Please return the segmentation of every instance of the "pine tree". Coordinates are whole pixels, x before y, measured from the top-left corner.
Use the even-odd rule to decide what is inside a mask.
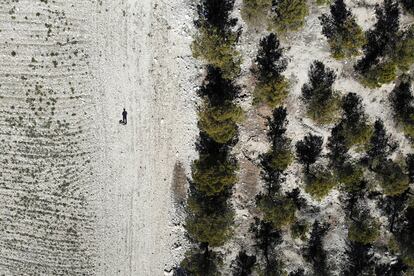
[[[256,256],[251,256],[246,254],[246,251],[242,250],[238,253],[238,254],[235,260],[232,261],[232,275],[235,276],[247,276],[251,275],[253,270],[256,263]]]
[[[346,142],[346,146],[349,148],[355,145],[363,145],[367,143],[372,133],[371,126],[367,122],[367,118],[365,114],[363,105],[361,97],[354,93],[348,93],[342,100],[342,104],[343,114],[338,128],[341,128],[342,134],[344,137]]]
[[[339,101],[337,94],[333,89],[333,83],[335,82],[336,76],[332,69],[326,68],[322,62],[318,61],[314,61],[310,68],[309,75],[309,82],[303,85],[302,90],[302,95],[307,108],[307,114],[314,120],[319,123],[328,123],[334,120],[338,109]]]
[[[237,19],[231,18],[230,19],[230,15],[233,9],[235,0],[201,0],[201,2],[198,6],[198,12],[200,20],[199,24],[206,23],[220,30],[224,30],[226,31],[230,28],[235,26],[237,22]]]
[[[277,37],[274,33],[272,33],[260,40],[259,50],[256,58],[257,70],[256,74],[258,79],[258,82],[254,91],[254,103],[257,104],[262,103],[267,104],[272,108],[279,106],[288,95],[288,82],[282,74],[285,70],[287,66],[287,61],[283,56],[283,48],[281,48],[280,43]]]
[[[400,231],[395,235],[397,239],[401,251],[403,262],[411,267],[414,266],[414,208],[411,204],[406,210],[404,214],[404,222],[402,227]]]
[[[414,154],[408,154],[406,158],[407,169],[410,182],[410,183],[414,183]]]
[[[374,275],[374,265],[375,263],[371,245],[364,244],[356,242],[350,241],[347,246],[346,250],[347,258],[348,256],[348,261],[345,266],[343,272],[343,276],[367,275]]]
[[[326,225],[321,225],[319,221],[315,221],[313,225],[311,234],[308,245],[306,249],[305,258],[312,264],[314,271],[315,275],[325,276],[329,275],[327,269],[327,256],[326,252],[323,247],[323,240],[327,232],[329,227]]]
[[[403,6],[409,13],[414,14],[414,1],[410,0],[401,0],[401,2]]]
[[[298,159],[299,162],[303,164],[306,168],[306,173],[309,173],[310,165],[311,165],[316,162],[321,153],[322,149],[323,142],[323,138],[310,133],[306,135],[302,141],[298,141],[296,145],[296,151]]]
[[[293,155],[290,148],[290,140],[285,136],[287,122],[287,110],[283,107],[278,107],[273,112],[273,118],[268,118],[268,125],[269,127],[268,136],[272,146],[270,151],[260,156],[261,161],[261,165],[264,171],[265,179],[269,180],[274,177],[275,181],[278,180],[278,175],[284,171],[291,163],[293,160]]]
[[[274,248],[282,242],[282,238],[280,230],[278,230],[272,227],[271,223],[263,221],[255,217],[255,222],[251,224],[250,230],[253,234],[255,243],[255,247],[261,251],[264,257],[266,265],[267,266],[271,265],[271,260],[275,258],[275,253]]]
[[[185,271],[185,275],[203,276],[207,275],[216,276],[222,275],[219,270],[223,262],[222,258],[219,254],[212,251],[207,248],[209,247],[204,245],[197,249],[193,249],[187,253],[185,259],[181,262],[180,267]]]
[[[374,125],[374,129],[368,148],[367,155],[369,159],[371,169],[375,170],[396,148],[395,143],[391,140],[391,136],[387,134],[382,120],[377,120]]]
[[[404,121],[412,120],[411,117],[414,113],[414,97],[411,90],[411,80],[409,76],[406,75],[400,78],[400,83],[395,86],[390,95],[390,101],[397,118]]]
[[[394,50],[398,38],[399,22],[399,14],[398,3],[394,0],[384,0],[383,6],[377,5],[375,10],[377,21],[372,29],[367,32],[367,42],[364,47],[364,52],[365,56],[357,63],[356,68],[361,74],[367,73],[369,69],[380,61],[380,58],[390,53]]]
[[[287,60],[283,57],[283,53],[284,49],[281,47],[279,39],[275,33],[270,33],[269,35],[261,39],[260,41],[258,53],[256,58],[256,62],[258,67],[259,75],[259,80],[266,81],[272,79],[281,79],[281,73],[286,70],[287,64]]]
[[[358,54],[360,49],[364,43],[364,35],[362,30],[356,22],[355,18],[347,8],[343,0],[335,0],[333,4],[330,7],[331,15],[323,14],[320,18],[323,29],[322,27],[322,32],[327,38],[330,45],[333,57],[339,59],[352,56]]]

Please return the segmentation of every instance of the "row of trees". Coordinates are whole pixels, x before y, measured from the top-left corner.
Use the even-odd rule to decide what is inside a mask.
[[[241,30],[233,31],[238,21],[230,17],[234,4],[234,0],[202,0],[198,8],[199,19],[195,22],[199,32],[195,37],[192,47],[194,57],[205,62],[207,75],[198,93],[202,101],[198,115],[199,138],[196,146],[199,156],[192,166],[192,175],[187,202],[187,216],[185,224],[189,240],[193,243],[193,247],[188,251],[177,272],[186,275],[220,275],[220,269],[223,261],[220,253],[215,249],[224,245],[232,235],[234,216],[234,211],[229,200],[232,194],[232,188],[237,182],[236,173],[238,169],[237,161],[231,153],[232,146],[237,142],[238,130],[238,124],[243,118],[243,111],[235,102],[241,89],[232,81],[240,72],[240,56],[235,48]]]

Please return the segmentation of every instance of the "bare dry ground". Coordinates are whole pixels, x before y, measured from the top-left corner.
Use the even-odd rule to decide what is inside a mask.
[[[173,250],[174,242],[181,239],[181,228],[170,223],[174,214],[171,191],[175,163],[180,162],[187,171],[194,154],[193,145],[196,133],[193,82],[195,71],[190,52],[193,13],[187,0],[168,1],[162,0],[97,0],[0,0],[0,150],[0,274],[13,275],[160,275],[178,261],[183,251]],[[118,123],[123,107],[129,112],[128,125],[124,126]]]

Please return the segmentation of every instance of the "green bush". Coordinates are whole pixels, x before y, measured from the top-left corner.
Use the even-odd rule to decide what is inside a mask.
[[[274,7],[274,13],[271,20],[270,27],[272,29],[279,33],[285,33],[289,31],[296,31],[303,27],[305,21],[305,17],[309,14],[309,8],[307,4],[307,0],[279,0]]]
[[[314,173],[305,176],[305,181],[306,185],[304,190],[313,197],[318,200],[321,200],[337,185],[333,176],[328,170],[324,169],[317,168]]]
[[[186,275],[201,276],[211,275],[212,276],[220,276],[221,274],[219,270],[223,263],[222,257],[218,254],[210,250],[204,251],[197,249],[193,249],[187,252],[186,252],[184,260],[181,262],[180,267],[186,271]]]
[[[316,0],[316,4],[319,5],[327,5],[331,3],[331,0]]]
[[[409,70],[411,65],[414,64],[414,26],[412,26],[403,36],[403,38],[397,43],[393,58],[399,69],[403,71],[407,71]]]
[[[360,52],[361,47],[365,44],[365,37],[363,31],[355,21],[353,18],[345,22],[344,26],[344,30],[340,33],[336,33],[332,38],[328,39],[328,43],[329,43],[332,55],[334,58],[340,60],[345,58],[349,58],[353,56],[358,55]]]
[[[212,106],[205,104],[202,108],[199,114],[199,126],[201,130],[205,132],[214,140],[218,143],[222,143],[223,144],[228,142],[236,136],[238,128],[237,124],[243,120],[243,110],[238,106],[230,102],[226,102],[225,104],[218,106]]]
[[[264,195],[259,198],[257,204],[258,208],[263,212],[264,220],[271,223],[275,229],[279,229],[285,226],[291,225],[294,222],[296,209],[294,202],[290,199],[280,196],[274,196]]]
[[[388,83],[396,79],[397,73],[396,75],[397,68],[396,64],[392,61],[387,61],[389,62],[384,62],[376,65],[374,66],[370,69],[363,75],[361,75],[361,83],[365,86],[371,88],[376,88],[380,87],[384,84]]]
[[[233,186],[237,181],[236,173],[235,173],[238,168],[237,164],[231,160],[221,160],[221,158],[217,158],[216,156],[200,155],[200,158],[193,163],[192,173],[193,183],[197,190],[204,193],[209,196],[213,196],[221,193],[227,189]]]
[[[363,180],[363,176],[364,174],[363,169],[355,165],[349,164],[350,163],[346,164],[336,172],[338,182],[343,185],[344,189],[351,192],[355,190],[358,190],[360,182]]]
[[[234,214],[231,210],[223,213],[212,212],[214,213],[200,212],[194,215],[187,216],[186,221],[185,227],[188,233],[191,238],[199,243],[207,243],[209,246],[214,247],[222,246],[232,235],[232,227],[234,219]]]
[[[241,14],[244,21],[246,21],[249,25],[254,26],[258,26],[264,24],[267,20],[267,16],[268,12],[270,12],[272,4],[272,0],[243,0],[243,5],[241,10]]]
[[[289,84],[286,79],[282,77],[283,78],[273,80],[266,82],[259,82],[256,86],[254,91],[254,95],[253,104],[257,105],[260,104],[266,104],[273,109],[283,104],[283,102],[287,97],[289,93]]]
[[[199,31],[195,37],[192,46],[193,56],[198,59],[200,59],[220,69],[223,73],[223,77],[227,79],[234,79],[239,75],[240,71],[241,58],[240,53],[235,49],[238,38],[238,34],[229,32],[224,33],[214,28],[203,25],[199,29]]]
[[[307,115],[318,124],[327,124],[335,122],[338,119],[340,103],[340,99],[338,95],[334,95],[331,99],[327,99],[326,101],[322,102],[316,100],[308,102],[307,111]]]
[[[355,125],[357,126],[352,126],[352,127],[346,124],[343,125],[343,134],[345,138],[347,148],[348,147],[349,148],[353,146],[358,145],[362,146],[366,145],[369,141],[373,131],[372,126],[364,122],[360,122],[362,123]]]
[[[264,154],[262,160],[266,160],[267,162],[265,166],[270,168],[275,171],[279,171],[281,172],[287,169],[288,166],[292,163],[294,159],[294,155],[290,149],[278,149],[270,151],[268,153]]]
[[[407,190],[409,186],[409,179],[407,175],[403,173],[401,166],[390,160],[388,160],[381,163],[379,172],[381,176],[382,181],[379,181],[385,195],[391,196],[395,196],[400,194]]]
[[[306,240],[306,236],[309,230],[309,224],[304,221],[298,221],[292,225],[291,228],[291,234],[293,239],[297,239]]]
[[[412,120],[406,121],[401,121],[401,123],[403,127],[403,131],[404,133],[409,139],[414,140],[414,118],[410,119]],[[412,117],[414,117],[413,115]]]
[[[363,244],[371,244],[377,240],[380,234],[380,223],[375,220],[371,218],[366,217],[363,219],[359,219],[356,221],[352,221],[350,226],[349,227],[348,232],[348,236],[349,240]]]

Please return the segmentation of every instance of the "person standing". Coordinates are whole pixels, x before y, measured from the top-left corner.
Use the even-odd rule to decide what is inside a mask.
[[[125,108],[124,107],[122,114],[122,122],[125,126],[127,123],[127,112]]]

